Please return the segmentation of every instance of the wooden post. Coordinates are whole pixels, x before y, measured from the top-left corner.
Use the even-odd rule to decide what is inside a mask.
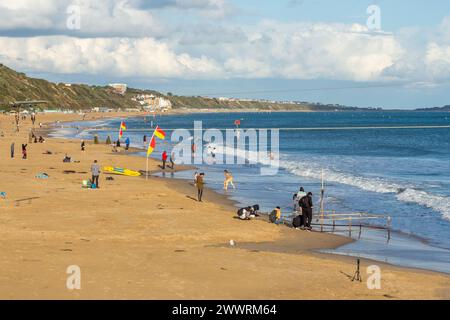
[[[332,221],[333,227],[332,231],[334,234],[335,230],[335,217],[334,219],[335,215],[335,210],[333,210],[332,213]]]
[[[321,232],[323,232],[324,214],[324,172],[322,168],[321,175],[321,200],[320,204],[321,220]]]
[[[362,215],[360,212],[359,217],[359,224],[360,222],[359,227],[359,232],[358,239],[362,238],[361,237],[362,230],[362,226],[361,221]]]
[[[388,234],[388,238],[387,242],[389,243],[391,238],[391,218],[392,217],[388,216],[387,221]]]

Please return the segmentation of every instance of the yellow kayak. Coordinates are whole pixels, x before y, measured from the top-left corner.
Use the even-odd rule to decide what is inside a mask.
[[[141,176],[141,173],[136,171],[131,170],[117,167],[104,167],[103,170],[106,173],[115,174],[133,177],[137,177]]]

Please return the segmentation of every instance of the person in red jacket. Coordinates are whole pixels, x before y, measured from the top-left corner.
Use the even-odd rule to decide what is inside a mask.
[[[166,151],[163,151],[162,156],[162,169],[165,170],[166,164],[166,163],[168,156]]]

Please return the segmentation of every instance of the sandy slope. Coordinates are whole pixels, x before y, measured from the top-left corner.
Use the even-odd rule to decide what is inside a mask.
[[[0,133],[4,131],[4,137],[0,137],[0,191],[7,191],[7,200],[0,200],[0,298],[87,299],[280,299],[383,299],[450,298],[450,277],[442,274],[405,269],[382,265],[382,290],[368,290],[365,283],[353,283],[348,278],[355,270],[355,259],[311,253],[306,249],[337,246],[349,240],[336,236],[296,231],[259,221],[244,222],[233,219],[235,210],[229,202],[208,190],[205,195],[206,202],[201,204],[192,199],[195,195],[194,187],[185,182],[152,178],[148,181],[142,178],[114,177],[115,181],[106,181],[102,174],[100,190],[83,190],[80,181],[89,177],[90,164],[95,158],[103,165],[123,166],[135,170],[145,169],[145,161],[139,157],[112,154],[107,146],[89,144],[85,153],[80,152],[79,142],[50,139],[45,144],[29,144],[29,160],[21,160],[20,144],[27,141],[29,121],[23,123],[19,134],[13,132],[13,117],[0,115]],[[81,290],[69,291],[66,287],[66,270],[69,265],[80,265],[82,275]],[[40,115],[37,122],[45,122],[80,119],[78,115]],[[257,250],[248,249],[250,243],[260,243],[268,240],[275,242],[279,250],[272,250],[274,245],[259,245]],[[81,163],[63,164],[62,160],[66,152]],[[16,144],[16,159],[9,159],[9,146],[13,140]],[[34,178],[38,172],[46,172],[51,176],[47,181]],[[236,240],[237,246],[233,248],[228,245],[230,239]],[[156,162],[152,161],[151,170],[158,170]],[[37,198],[30,201],[15,202],[27,198]],[[44,155],[45,150],[51,150],[53,155]],[[63,174],[64,170],[76,171],[71,174]],[[363,271],[370,262],[363,261]]]

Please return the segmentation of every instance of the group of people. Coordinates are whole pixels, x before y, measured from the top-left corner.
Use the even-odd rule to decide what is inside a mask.
[[[295,217],[294,216],[292,224],[294,228],[303,230],[312,231],[312,212],[314,206],[312,196],[314,195],[310,192],[306,193],[302,186],[299,191],[295,193],[293,197]],[[254,205],[256,206],[242,208],[237,211],[237,216],[242,220],[251,220],[251,219],[259,216],[259,205]],[[281,207],[277,206],[269,215],[269,221],[274,224],[281,225],[285,222],[282,216]]]
[[[22,144],[22,159],[26,160],[27,158],[27,144]],[[15,143],[13,142],[10,147],[10,154],[11,158],[14,158],[15,156]]]
[[[166,169],[166,165],[168,158],[169,160],[171,165],[170,169],[171,168],[173,171],[175,168],[175,156],[174,152],[171,153],[170,158],[169,157],[167,153],[168,152],[164,150],[162,154],[162,159],[161,157],[162,163],[162,169],[164,170]]]

